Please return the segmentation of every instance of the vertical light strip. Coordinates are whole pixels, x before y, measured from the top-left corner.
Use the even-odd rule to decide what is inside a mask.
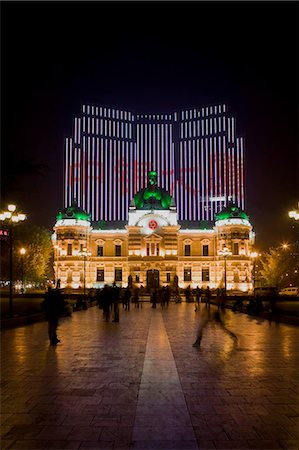
[[[245,196],[244,191],[244,153],[243,142],[243,138],[240,138],[241,144],[241,208],[243,209],[245,208],[244,201]]]
[[[205,215],[205,219],[208,220],[209,216],[209,169],[208,164],[209,160],[208,149],[208,140],[206,137],[205,139],[205,184],[206,189],[205,196],[205,210],[206,214]]]
[[[159,157],[157,159],[157,169],[156,169],[159,174],[160,172],[160,158],[161,152],[163,152],[162,144],[161,143],[163,140],[163,124],[159,124],[158,127],[158,151]]]
[[[102,137],[100,140],[100,187],[100,207],[101,205],[100,214],[100,220],[104,219],[104,142]]]
[[[112,143],[110,139],[109,142],[109,162],[108,160],[109,167],[108,171],[109,183],[109,196],[108,209],[109,207],[108,216],[108,220],[113,220],[113,195],[114,197],[113,188],[113,162]]]
[[[213,169],[214,165],[213,156],[213,140],[210,136],[209,141],[209,155],[210,159],[209,163],[210,167],[209,173],[210,179],[210,193],[209,197],[213,199],[214,195],[213,180]],[[209,220],[213,220],[213,205],[214,205],[213,201],[209,201],[210,205],[210,209]]]
[[[163,180],[162,185],[168,192],[169,190],[169,182],[168,178],[169,166],[170,162],[168,157],[169,155],[169,151],[170,147],[169,142],[169,125],[170,124],[166,123],[165,128],[165,149],[163,157],[164,167],[162,171],[163,176]]]
[[[113,165],[112,169],[113,183],[113,195],[112,199],[113,205],[113,215],[112,220],[116,220],[117,218],[117,197],[119,196],[117,193],[117,160],[116,143],[115,139],[112,141],[113,145]]]
[[[90,143],[90,138],[88,135],[87,142],[87,165],[88,169],[87,176],[87,202],[86,209],[87,207],[87,212],[91,212],[90,195],[90,184],[91,170],[90,172],[91,167],[90,158],[91,154]]]
[[[103,185],[104,189],[104,205],[103,203],[104,209],[104,220],[108,220],[108,210],[110,207],[109,201],[108,182],[109,175],[108,170],[108,142],[106,138],[104,140],[104,163],[105,167],[104,176],[104,181]]]
[[[233,146],[231,150],[232,166],[232,191],[233,201],[234,203],[236,199],[235,182],[235,146]]]
[[[227,206],[227,164],[226,151],[225,136],[223,136],[223,164],[224,182],[224,192],[225,202],[225,206]]]
[[[77,149],[78,153],[78,169],[77,173],[78,179],[78,206],[81,207],[82,207],[81,192],[81,148],[79,148]]]
[[[124,192],[122,191],[121,178],[121,159],[120,146],[120,142],[116,140],[116,150],[117,156],[116,161],[117,159],[117,201],[118,205],[117,214],[117,220],[122,220],[121,201],[122,196],[123,198]]]
[[[217,139],[215,136],[213,139],[214,162],[214,194],[216,198],[219,196],[219,180],[217,168]],[[218,203],[217,199],[214,203],[215,207],[215,212],[218,212]],[[213,221],[214,217],[214,215],[212,218]]]
[[[73,182],[73,162],[72,164],[73,158],[72,140],[70,137],[69,142],[69,194],[68,205],[69,207],[72,203]]]
[[[218,188],[219,196],[222,197],[223,195],[223,179],[222,160],[222,153],[221,138],[222,137],[218,136],[218,184],[219,184]],[[222,208],[222,202],[220,199],[219,210],[219,212]]]
[[[232,193],[231,176],[231,148],[229,143],[228,146],[228,194],[231,201]]]
[[[191,142],[189,137],[188,142],[188,151],[187,149],[188,160],[187,158],[188,163],[187,168],[188,166],[188,173],[187,171],[186,181],[188,192],[188,219],[192,221],[192,169],[191,150]]]
[[[99,218],[99,191],[100,187],[99,172],[99,167],[100,163],[99,158],[99,137],[97,137],[96,140],[96,219],[98,222]]]
[[[192,211],[193,220],[196,220],[196,215],[197,199],[196,186],[197,188],[196,175],[197,171],[196,170],[196,154],[195,143],[195,139],[192,139],[192,172],[193,180],[191,188],[192,197],[192,201],[193,213]]]
[[[92,220],[95,220],[95,175],[95,139],[96,138],[92,137],[92,156],[91,160],[92,168],[91,191],[91,214]]]
[[[200,141],[201,145],[201,161],[200,165],[201,169],[201,190],[200,194],[201,210],[201,220],[204,220],[205,216],[204,203],[204,197],[205,193],[204,186],[205,181],[204,172],[204,140],[203,137]]]
[[[141,142],[139,154],[140,156],[139,168],[137,165],[137,169],[139,170],[138,176],[140,179],[140,185],[139,189],[141,189],[144,187],[143,180],[143,171],[145,170],[144,167],[144,156],[145,152],[144,143],[144,125],[142,124],[140,124],[141,133],[141,137],[140,144]]]
[[[125,200],[127,197],[128,188],[127,184],[125,187],[125,180],[127,180],[125,168],[125,164],[126,160],[125,161],[124,146],[124,142],[122,141],[120,142],[121,146],[121,151],[122,159],[121,157],[122,163],[122,168],[121,170],[122,178],[122,218],[124,219],[127,212],[126,210],[125,212],[125,204],[126,204]],[[136,162],[135,160],[133,165],[132,163],[133,168]],[[132,162],[133,164],[133,159]]]
[[[64,169],[65,173],[64,178],[65,182],[64,189],[65,187],[64,200],[64,206],[66,207],[70,206],[68,204],[68,199],[69,183],[69,179],[68,175],[69,171],[69,141],[67,137],[65,140],[65,165]]]
[[[237,176],[237,203],[240,207],[241,206],[241,202],[240,187],[240,145],[239,138],[237,138],[236,143],[236,150],[237,168],[236,172]]]
[[[166,133],[167,128],[167,124],[165,123],[163,123],[162,128],[163,132],[162,141],[162,150],[160,156],[160,169],[158,173],[158,181],[163,188],[165,188],[165,181],[164,174],[162,178],[162,173],[163,171],[165,175],[165,154],[167,150]]]

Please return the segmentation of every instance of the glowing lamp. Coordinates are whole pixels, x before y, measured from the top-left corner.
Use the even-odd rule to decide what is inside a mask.
[[[21,248],[20,250],[20,254],[23,255],[26,253],[26,249],[25,248]]]
[[[13,212],[16,210],[16,205],[12,204],[9,204],[8,207],[8,211]]]

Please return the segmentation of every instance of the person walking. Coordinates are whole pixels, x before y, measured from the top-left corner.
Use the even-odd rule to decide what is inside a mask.
[[[152,308],[156,308],[157,300],[158,292],[157,294],[157,289],[154,289],[151,295],[152,307]]]
[[[120,292],[120,288],[117,286],[115,281],[114,281],[111,292],[112,294],[112,299],[114,315],[113,322],[119,322],[119,308]]]
[[[206,307],[210,308],[211,300],[211,292],[209,286],[208,286],[205,293],[206,301]]]
[[[124,297],[125,303],[125,310],[130,310],[130,306],[131,294],[132,296],[129,286],[128,286],[125,291]]]
[[[103,317],[105,321],[109,321],[110,315],[111,295],[111,291],[110,293],[111,288],[106,284],[105,284],[101,294],[101,301],[103,312]]]
[[[196,290],[195,291],[195,313],[199,307],[200,301],[201,303],[202,290],[197,286]]]
[[[191,288],[189,284],[188,286],[185,290],[185,294],[186,302],[189,303],[191,295]]]
[[[63,315],[66,302],[64,300],[60,290],[58,289],[53,289],[49,287],[45,295],[44,301],[42,302],[41,306],[45,313],[46,320],[48,321],[48,333],[50,344],[54,346],[61,340],[57,336],[57,331],[59,320],[62,314]]]

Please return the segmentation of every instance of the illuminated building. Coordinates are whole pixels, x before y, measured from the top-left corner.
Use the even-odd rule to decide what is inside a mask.
[[[128,285],[128,277],[132,277],[133,284],[150,288],[154,285],[172,285],[177,278],[180,288],[188,286],[197,287],[224,288],[224,264],[226,264],[226,279],[228,291],[232,289],[246,291],[252,288],[252,262],[251,257],[254,234],[247,214],[233,202],[216,215],[215,222],[207,221],[179,221],[175,201],[171,194],[158,186],[156,172],[152,171],[148,177],[148,186],[138,191],[130,202],[127,221],[92,221],[90,215],[74,204],[59,213],[54,227],[53,242],[55,250],[55,275],[60,279],[61,287],[82,287],[85,280],[87,288],[102,288],[104,283],[111,284],[115,281],[122,286]],[[223,249],[229,250],[229,256],[223,257]]]
[[[130,200],[136,192],[146,186],[146,173],[154,167],[159,175],[158,183],[174,197],[178,208],[178,220],[214,220],[215,213],[220,212],[231,200],[241,208],[245,209],[244,174],[244,139],[237,136],[235,118],[228,114],[226,105],[218,105],[181,111],[170,114],[136,114],[132,112],[97,106],[83,105],[81,114],[74,118],[72,137],[65,138],[64,188],[64,207],[68,206],[75,200],[80,208],[90,212],[92,221],[128,220],[128,208]]]

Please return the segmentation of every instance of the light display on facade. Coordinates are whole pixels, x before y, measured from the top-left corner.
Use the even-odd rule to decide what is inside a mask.
[[[151,272],[155,271],[155,281],[162,285],[171,285],[177,279],[181,288],[188,285],[215,288],[224,287],[224,265],[226,265],[225,278],[227,290],[238,290],[247,291],[252,288],[252,247],[254,243],[254,233],[247,214],[235,204],[230,204],[215,216],[215,221],[179,221],[175,201],[166,191],[158,187],[157,183],[152,184],[149,177],[148,188],[152,194],[153,203],[147,204],[139,201],[146,191],[142,189],[134,196],[129,208],[128,221],[121,222],[109,221],[99,223],[93,222],[88,214],[75,204],[58,214],[54,230],[53,241],[55,245],[55,275],[60,279],[61,287],[83,287],[83,273],[86,278],[86,288],[100,288],[106,283],[111,284],[117,279],[120,286],[127,286],[129,276],[137,286],[151,287]],[[168,205],[162,204],[165,196],[171,197]],[[223,248],[228,250],[230,256],[223,257]],[[82,248],[88,252],[88,256],[82,257]]]

